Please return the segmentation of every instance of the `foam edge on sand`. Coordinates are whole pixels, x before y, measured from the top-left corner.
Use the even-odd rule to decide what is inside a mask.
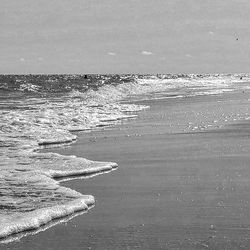
[[[62,204],[51,207],[42,208],[37,210],[22,214],[16,214],[13,216],[6,216],[5,221],[1,223],[0,234],[0,238],[3,238],[13,234],[29,230],[33,230],[38,228],[55,219],[61,218],[79,211],[87,210],[93,206],[95,202],[93,195],[83,195],[83,196],[72,201]]]
[[[64,200],[55,205],[51,204],[48,206],[40,208],[35,208],[31,211],[21,212],[16,212],[12,214],[1,214],[0,221],[0,238],[1,240],[19,233],[35,230],[54,220],[66,217],[80,211],[87,211],[96,204],[93,195],[84,195],[72,189],[61,186],[60,182],[68,177],[75,176],[78,178],[95,174],[101,174],[107,171],[112,171],[118,167],[117,163],[109,162],[100,162],[90,161],[86,159],[72,156],[64,156],[51,153],[52,156],[57,157],[53,160],[59,160],[61,157],[70,160],[72,164],[74,160],[78,163],[76,169],[67,169],[67,166],[55,170],[44,168],[37,169],[34,171],[29,172],[28,170],[22,173],[22,179],[24,183],[30,182],[36,188],[41,187],[41,190],[45,189],[62,194],[72,200]],[[16,178],[21,176],[19,175],[8,176],[4,179],[12,181],[17,179]],[[61,181],[54,179],[56,178],[62,178]],[[33,154],[38,156],[40,154]]]

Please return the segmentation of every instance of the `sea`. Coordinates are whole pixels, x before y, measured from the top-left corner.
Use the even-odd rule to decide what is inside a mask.
[[[88,133],[89,131],[106,129],[136,118],[139,112],[150,107],[139,103],[144,100],[161,99],[191,98],[194,96],[219,95],[227,92],[244,91],[250,88],[250,74],[208,74],[204,75],[188,74],[175,74],[139,75],[131,75],[0,75],[0,209],[0,235],[1,243],[8,243],[10,236],[29,230],[34,230],[46,225],[52,221],[86,211],[94,206],[95,202],[93,195],[85,195],[60,185],[60,183],[71,178],[87,178],[114,170],[119,166],[114,162],[104,162],[78,157],[73,155],[67,156],[49,152],[41,152],[41,149],[68,146],[76,141],[78,133]],[[183,131],[197,131],[210,128],[198,127],[187,124]],[[238,115],[239,120],[244,118]]]

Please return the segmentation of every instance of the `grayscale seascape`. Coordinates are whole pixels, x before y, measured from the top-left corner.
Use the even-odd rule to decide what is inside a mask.
[[[104,1],[94,0],[0,0],[0,249],[17,250],[49,249],[56,250],[79,249],[106,250],[159,250],[198,250],[202,249],[223,250],[250,249],[250,64],[249,55],[250,3],[246,0],[202,0],[129,0],[125,1],[115,0]]]

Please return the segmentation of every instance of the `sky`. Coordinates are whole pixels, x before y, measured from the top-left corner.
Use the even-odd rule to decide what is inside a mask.
[[[85,74],[94,73],[102,74],[107,73],[219,73],[250,72],[250,0],[244,0],[0,0],[0,74],[22,74],[81,73]]]

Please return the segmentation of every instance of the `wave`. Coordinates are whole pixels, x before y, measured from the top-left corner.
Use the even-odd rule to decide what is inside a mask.
[[[123,120],[137,117],[137,112],[149,107],[145,105],[133,104],[129,101],[168,98],[178,98],[216,94],[243,88],[244,81],[249,81],[249,75],[208,75],[204,76],[190,75],[173,75],[143,76],[137,75],[115,76],[70,76],[0,76],[0,95],[5,91],[0,102],[0,162],[1,222],[0,238],[27,230],[37,228],[53,220],[76,212],[80,210],[86,210],[94,204],[94,197],[83,195],[77,192],[59,185],[60,180],[112,171],[117,168],[117,163],[92,161],[74,156],[65,156],[53,153],[38,153],[42,147],[48,147],[74,142],[78,137],[71,132],[90,130],[118,124]]]

